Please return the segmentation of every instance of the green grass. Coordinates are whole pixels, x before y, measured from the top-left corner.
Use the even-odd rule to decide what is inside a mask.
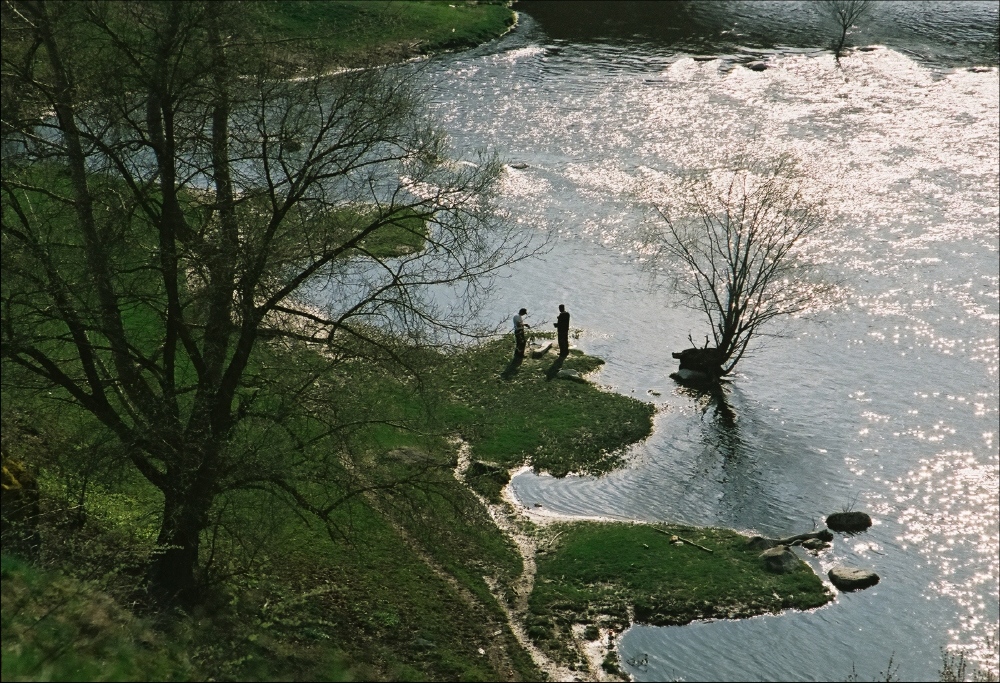
[[[2,680],[80,681],[189,680],[196,670],[185,652],[153,629],[149,623],[135,617],[93,586],[53,572],[39,570],[13,556],[3,554],[2,562]]]
[[[653,405],[632,398],[602,390],[592,384],[551,378],[557,368],[574,369],[584,374],[599,368],[603,361],[573,350],[560,366],[553,350],[539,359],[527,358],[515,372],[505,374],[514,346],[512,337],[508,336],[449,358],[436,373],[441,392],[450,398],[450,405],[443,416],[444,421],[472,445],[474,458],[508,468],[529,464],[538,471],[546,471],[556,476],[564,476],[571,472],[604,473],[620,465],[626,447],[647,437],[652,431]]]
[[[514,14],[505,2],[468,2],[464,0],[437,0],[426,2],[367,0],[337,1],[284,0],[264,4],[260,20],[262,33],[285,39],[308,41],[308,51],[331,54],[337,62],[349,62],[361,55],[374,55],[394,59],[414,54],[423,54],[472,47],[500,36],[507,31],[514,20]]]
[[[810,609],[823,605],[832,599],[817,574],[803,561],[795,571],[782,575],[767,572],[759,559],[760,551],[747,549],[747,538],[731,530],[683,526],[580,522],[547,527],[549,545],[541,542],[535,587],[530,598],[529,634],[539,645],[562,660],[573,657],[564,647],[572,623],[598,624],[620,630],[628,625],[628,612],[633,609],[636,622],[657,625],[680,625],[699,619],[747,617],[791,608]],[[711,549],[710,553],[687,544],[675,545],[670,542],[671,533]]]

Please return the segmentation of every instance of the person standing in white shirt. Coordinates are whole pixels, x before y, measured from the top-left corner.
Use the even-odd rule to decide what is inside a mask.
[[[513,322],[516,347],[514,356],[515,360],[522,360],[524,356],[526,347],[526,329],[531,327],[524,320],[528,313],[527,308],[521,308],[513,318]]]

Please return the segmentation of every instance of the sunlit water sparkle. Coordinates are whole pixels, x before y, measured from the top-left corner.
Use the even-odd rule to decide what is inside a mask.
[[[826,515],[852,505],[873,514],[877,523],[866,535],[837,537],[832,550],[809,560],[822,576],[837,562],[874,568],[883,578],[878,587],[838,598],[820,611],[662,628],[637,625],[619,643],[626,669],[639,680],[844,679],[854,667],[862,679],[879,675],[893,652],[902,679],[936,678],[942,647],[966,649],[975,661],[997,670],[996,653],[987,645],[1000,623],[998,515],[998,400],[1000,86],[997,70],[935,69],[888,48],[849,53],[839,70],[829,54],[786,51],[767,55],[768,70],[757,72],[728,63],[603,44],[550,43],[528,16],[518,30],[488,49],[442,59],[432,65],[434,106],[460,149],[489,146],[528,168],[507,171],[504,202],[524,228],[555,235],[550,253],[512,269],[492,305],[497,322],[526,305],[533,321],[551,323],[557,303],[566,303],[582,333],[577,345],[608,360],[596,382],[658,404],[654,436],[633,450],[628,466],[603,478],[520,475],[512,484],[521,502],[565,513],[725,526],[772,535],[807,532]],[[670,196],[669,179],[679,172],[724,166],[729,152],[753,134],[761,150],[794,152],[803,161],[813,195],[824,198],[833,215],[829,226],[811,248],[816,261],[847,293],[844,304],[813,319],[795,320],[744,362],[728,393],[737,425],[727,429],[702,399],[673,385],[668,376],[677,366],[670,354],[702,336],[703,323],[641,270],[633,230],[649,217],[641,198]]]

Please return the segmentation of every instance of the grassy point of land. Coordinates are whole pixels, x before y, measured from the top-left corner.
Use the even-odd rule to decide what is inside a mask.
[[[812,609],[833,599],[818,576],[804,561],[792,573],[780,575],[766,571],[758,557],[761,551],[747,548],[747,538],[732,530],[686,526],[588,522],[572,522],[546,526],[548,542],[538,554],[535,587],[529,600],[528,632],[540,648],[558,661],[574,663],[580,654],[566,644],[573,642],[573,624],[586,624],[589,639],[596,640],[601,629],[619,632],[634,622],[656,625],[682,625],[698,619],[742,618],[789,609]],[[670,536],[674,534],[710,549],[710,553],[686,543],[672,544]],[[606,661],[606,670],[617,672],[613,659]]]
[[[584,376],[603,365],[603,361],[574,349],[561,363],[554,350],[538,358],[527,357],[519,367],[509,367],[514,347],[512,336],[508,335],[450,359],[437,374],[452,404],[446,420],[471,446],[476,460],[507,470],[527,464],[535,470],[562,476],[571,473],[601,474],[619,467],[627,447],[648,437],[652,431],[653,405],[627,396],[603,390],[588,382],[577,382],[556,377],[560,369],[575,370]],[[493,498],[499,490],[494,490],[487,496]],[[552,335],[537,334],[537,339]]]
[[[386,62],[445,51],[471,48],[503,35],[515,24],[516,16],[506,1],[433,0],[418,2],[403,2],[384,0],[332,0],[321,2],[306,0],[280,0],[263,4],[259,21],[264,32],[292,42],[292,50],[299,49],[307,53],[328,55],[335,63],[349,63],[374,56],[378,61]],[[303,42],[298,48],[294,46],[294,40]]]

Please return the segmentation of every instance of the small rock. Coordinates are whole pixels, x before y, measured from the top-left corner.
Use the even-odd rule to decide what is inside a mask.
[[[649,389],[647,393],[648,393],[653,396],[660,396],[662,392],[653,389]]]
[[[760,72],[765,70],[768,68],[766,64],[762,62],[754,62],[746,65],[745,67],[753,71]]]
[[[865,52],[870,52],[878,50],[878,46],[864,46],[858,48],[857,47],[858,51]]]
[[[829,543],[820,539],[807,539],[801,543],[802,547],[809,550],[822,550],[830,547]]]
[[[841,591],[849,591],[860,590],[874,585],[880,582],[880,577],[873,571],[864,569],[842,566],[836,566],[829,570],[828,575],[831,582]]]
[[[586,381],[578,371],[570,369],[560,369],[557,375],[558,378],[572,380],[580,382],[584,382]]]
[[[752,550],[766,550],[774,547],[778,545],[776,540],[760,536],[755,536],[750,538],[747,544],[748,548]]]
[[[528,168],[528,164],[523,162],[516,162],[518,163],[514,163],[510,164],[510,167],[514,169],[521,170]]]
[[[789,573],[797,567],[800,561],[798,557],[786,546],[782,545],[778,545],[761,553],[760,558],[763,561],[765,570],[775,573],[782,574]]]
[[[827,526],[834,531],[845,532],[859,532],[867,530],[872,524],[871,518],[868,514],[861,512],[841,512],[829,515],[826,520]]]

